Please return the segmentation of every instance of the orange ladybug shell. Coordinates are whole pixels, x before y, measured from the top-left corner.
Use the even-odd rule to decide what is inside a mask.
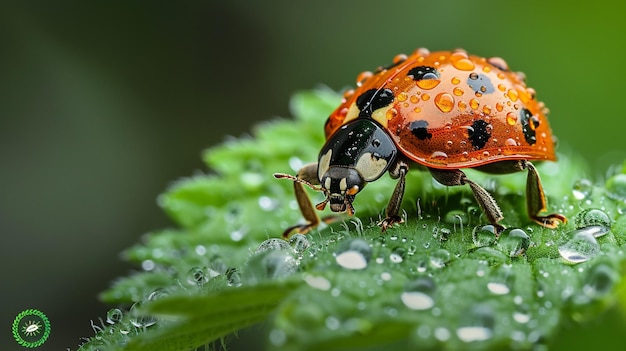
[[[469,55],[463,50],[431,52],[425,49],[417,49],[411,56],[397,55],[391,67],[379,68],[375,73],[363,72],[357,78],[357,89],[346,92],[342,103],[329,117],[325,126],[326,138],[330,137],[342,125],[356,118],[373,118],[386,129],[401,152],[414,161],[431,168],[452,169],[474,167],[504,160],[555,160],[554,141],[546,116],[547,110],[542,103],[536,100],[534,89],[526,87],[523,74],[510,71],[505,61],[499,58],[485,58]]]

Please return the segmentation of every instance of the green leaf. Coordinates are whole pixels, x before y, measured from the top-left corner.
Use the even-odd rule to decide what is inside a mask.
[[[548,198],[549,211],[562,213],[571,220],[555,230],[542,227],[527,219],[524,196],[526,173],[496,176],[469,169],[467,175],[491,191],[503,210],[507,229],[498,239],[490,230],[468,187],[444,187],[433,181],[429,173],[414,165],[409,173],[403,206],[405,222],[382,233],[377,225],[396,182],[386,176],[368,185],[355,199],[356,217],[346,217],[334,225],[317,227],[308,236],[297,235],[285,242],[280,235],[285,228],[302,221],[294,198],[292,182],[273,178],[275,172],[295,173],[304,164],[315,161],[324,139],[324,120],[340,100],[340,96],[326,89],[296,94],[290,103],[295,120],[277,120],[259,125],[250,137],[230,140],[205,152],[203,157],[211,172],[180,180],[159,197],[159,203],[180,228],[155,231],[124,253],[124,258],[142,265],[142,271],[121,279],[101,297],[109,303],[139,303],[120,320],[107,326],[84,345],[83,349],[166,350],[191,350],[262,320],[269,326],[269,335],[258,336],[270,350],[327,350],[428,349],[535,350],[539,348],[585,345],[584,340],[571,344],[571,330],[586,341],[594,337],[585,328],[601,332],[624,326],[626,311],[626,195],[623,169],[610,171],[604,184],[591,181],[585,163],[572,153],[559,154],[559,162],[536,163]],[[321,194],[309,191],[313,204],[322,200]],[[602,339],[594,340],[596,347],[610,345]]]

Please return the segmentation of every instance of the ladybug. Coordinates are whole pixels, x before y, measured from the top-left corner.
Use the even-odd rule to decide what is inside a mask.
[[[546,210],[546,201],[538,172],[530,161],[556,160],[554,139],[546,117],[547,111],[543,103],[536,100],[534,89],[526,86],[524,74],[511,71],[504,59],[473,56],[462,50],[432,52],[420,47],[411,56],[397,55],[390,66],[380,67],[374,72],[363,72],[358,76],[356,89],[347,91],[341,104],[329,117],[325,124],[326,142],[319,153],[318,162],[306,165],[295,176],[279,173],[273,176],[293,180],[295,194],[300,210],[308,223],[288,228],[284,234],[285,238],[294,232],[306,233],[322,221],[330,222],[337,217],[331,216],[320,220],[302,185],[306,185],[324,193],[326,199],[314,207],[322,211],[328,203],[333,212],[355,213],[353,202],[356,196],[368,183],[376,180],[387,172],[398,181],[386,208],[386,216],[379,224],[383,231],[402,220],[399,214],[405,187],[405,177],[412,162],[425,166],[439,183],[448,186],[468,185],[490,224],[500,233],[505,228],[499,223],[504,217],[493,197],[481,186],[467,177],[462,168],[473,168],[487,173],[502,174],[527,170],[526,198],[528,217],[544,227],[554,228],[568,220],[561,214],[540,214]]]

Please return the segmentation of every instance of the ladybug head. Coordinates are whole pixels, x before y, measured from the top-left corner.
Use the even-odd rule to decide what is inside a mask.
[[[321,190],[326,194],[326,199],[315,207],[319,210],[323,210],[328,202],[332,211],[337,212],[346,212],[350,215],[354,214],[352,203],[356,195],[367,183],[375,180],[382,176],[394,161],[397,154],[397,148],[383,128],[374,120],[367,118],[357,118],[338,129],[327,141],[320,153],[318,163],[318,178],[321,185]]]
[[[352,203],[357,193],[363,188],[366,183],[356,169],[336,166],[331,166],[321,179],[322,189],[326,195],[326,199],[315,207],[319,210],[323,210],[327,202],[330,204],[330,209],[334,212],[346,212],[350,215],[354,214],[354,210]]]

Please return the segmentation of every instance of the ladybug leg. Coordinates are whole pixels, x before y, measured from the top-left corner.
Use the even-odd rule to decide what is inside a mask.
[[[528,169],[526,191],[527,209],[529,217],[536,222],[541,225],[548,228],[556,228],[561,223],[567,223],[567,218],[559,214],[549,214],[544,216],[540,216],[539,213],[546,210],[546,201],[543,189],[538,172],[532,163],[522,160],[519,163],[521,169]]]
[[[447,186],[456,186],[468,184],[470,187],[476,200],[486,216],[488,220],[496,229],[496,233],[500,233],[505,227],[497,223],[503,219],[503,215],[495,200],[490,193],[478,184],[471,180],[460,170],[446,170],[429,168],[430,171],[434,179],[440,183]]]
[[[298,205],[303,216],[308,223],[295,225],[287,228],[283,233],[283,238],[287,238],[293,234],[305,234],[317,226],[322,222],[326,223],[330,223],[337,220],[338,216],[328,216],[320,219],[315,210],[305,189],[302,181],[311,186],[319,185],[319,181],[317,175],[317,163],[312,163],[307,165],[306,165],[299,170],[293,182],[295,195]],[[274,176],[278,178],[287,178],[292,179],[295,177],[281,174],[275,174]]]
[[[390,174],[393,179],[398,179],[398,181],[387,206],[386,211],[386,218],[379,222],[378,224],[381,228],[383,232],[389,227],[396,223],[399,224],[403,222],[402,218],[399,215],[401,205],[405,189],[405,177],[408,171],[408,163],[403,160],[398,160],[389,171]]]

